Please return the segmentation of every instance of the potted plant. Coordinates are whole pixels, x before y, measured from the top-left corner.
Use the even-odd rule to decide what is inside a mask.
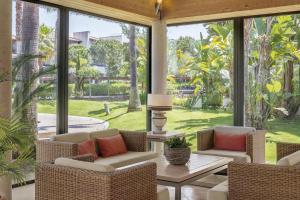
[[[185,137],[179,138],[181,137],[173,137],[163,143],[165,143],[165,149],[164,154],[169,163],[175,165],[184,165],[189,161],[191,152],[190,145],[191,147],[191,143],[187,142]]]
[[[27,124],[20,121],[20,118],[16,118],[8,119],[0,118],[0,199],[6,199],[5,189],[3,192],[1,189],[1,185],[3,184],[5,185],[11,178],[14,179],[16,183],[24,183],[25,179],[24,169],[30,167],[34,165],[34,154],[32,146],[34,144],[35,138],[31,133]],[[17,156],[11,160],[11,156],[12,152],[17,152]]]

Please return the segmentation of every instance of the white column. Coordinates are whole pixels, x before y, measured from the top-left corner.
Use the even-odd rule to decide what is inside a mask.
[[[159,94],[165,94],[166,92],[167,67],[167,27],[165,21],[156,20],[152,25],[152,93]]]
[[[156,20],[152,25],[152,93],[155,94],[164,94],[166,93],[167,77],[167,27],[165,21],[160,20]],[[163,143],[159,142],[155,142],[153,148],[154,146],[154,151],[160,153],[158,154],[162,154],[163,150]],[[155,130],[155,128],[152,124],[152,130]]]
[[[11,46],[12,36],[11,32],[12,16],[12,0],[0,0],[0,22],[1,26],[0,31],[0,74],[5,75],[5,80],[0,81],[0,117],[5,118],[9,118],[11,114],[11,81],[10,77],[11,71],[11,53],[12,55]],[[12,200],[11,179],[7,177],[0,177],[0,194],[4,199],[8,200]],[[12,156],[8,156],[9,158]]]

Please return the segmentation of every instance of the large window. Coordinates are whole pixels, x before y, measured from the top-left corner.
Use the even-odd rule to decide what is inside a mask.
[[[70,11],[69,42],[69,132],[87,131],[100,130],[110,128],[114,128],[132,130],[146,130],[146,110],[145,106],[146,100],[147,59],[148,55],[148,29],[143,27],[114,21]]]
[[[174,109],[168,113],[168,130],[175,130],[190,134],[202,129],[219,125],[233,125],[233,119],[232,109],[233,105],[233,21],[221,21],[211,23],[188,25],[176,26],[168,27],[168,92],[173,94]]]
[[[299,30],[300,15],[285,15],[281,16],[275,16],[245,19],[245,63],[246,67],[245,86],[245,119],[246,125],[255,127],[261,129],[267,130],[266,157],[268,162],[276,162],[276,153],[275,144],[277,141],[284,142],[300,142],[300,120],[299,116],[300,96],[300,82],[299,80],[300,70],[299,66],[300,62],[300,28]]]
[[[13,87],[12,96],[12,115],[21,117],[22,123],[30,125],[31,132],[39,138],[47,138],[51,135],[55,134],[56,130],[56,108],[57,52],[57,27],[59,19],[58,15],[59,11],[55,8],[21,1],[13,1],[13,22],[12,31],[13,35],[12,40],[13,51],[12,52],[13,63],[12,72],[12,83]],[[33,179],[33,170],[24,165],[24,169],[28,174],[27,179]],[[13,152],[13,158],[18,157],[18,152]],[[32,144],[32,150],[35,144]]]
[[[12,37],[13,49],[12,55],[13,57],[13,104],[12,108],[14,113],[22,113],[22,118],[32,124],[32,130],[40,137],[48,137],[49,132],[56,133],[56,82],[57,78],[56,74],[57,70],[57,39],[56,35],[58,30],[57,26],[59,22],[58,13],[58,9],[46,6],[41,6],[31,3],[19,1],[13,3],[13,39]]]

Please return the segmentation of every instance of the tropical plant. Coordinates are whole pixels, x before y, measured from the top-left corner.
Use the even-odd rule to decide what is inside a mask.
[[[75,96],[78,97],[82,97],[84,94],[84,84],[87,78],[93,78],[99,76],[99,75],[98,71],[94,68],[90,66],[89,50],[85,47],[82,45],[71,45],[69,49],[69,63],[70,67],[74,69],[73,73],[75,77]]]
[[[12,109],[12,113],[20,116],[20,119],[25,123],[31,124],[32,133],[37,133],[37,120],[35,116],[34,120],[29,120],[28,115],[28,108],[32,106],[32,104],[36,103],[35,100],[38,94],[44,91],[49,89],[53,84],[53,80],[48,82],[49,83],[35,85],[39,78],[45,75],[49,75],[54,74],[55,70],[56,70],[56,66],[51,66],[47,68],[40,69],[39,71],[36,71],[29,76],[24,77],[22,74],[24,71],[24,67],[33,60],[42,58],[42,56],[36,55],[21,55],[14,59],[13,63],[12,72],[13,96]],[[36,110],[34,110],[32,114],[36,115]]]
[[[21,183],[25,181],[24,167],[28,168],[33,166],[34,164],[33,148],[31,148],[34,143],[35,138],[33,134],[32,134],[30,130],[32,126],[25,123],[21,123],[22,119],[16,115],[11,119],[6,119],[0,118],[0,176],[8,176],[14,179],[17,183]],[[18,152],[18,156],[14,160],[10,161],[7,156],[10,152]]]
[[[188,142],[187,142],[185,137],[179,138],[181,137],[173,137],[164,142],[164,144],[165,144],[170,148],[190,148],[188,147],[192,146],[192,144]]]

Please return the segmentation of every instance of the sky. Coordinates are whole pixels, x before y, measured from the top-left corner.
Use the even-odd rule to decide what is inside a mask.
[[[73,32],[90,31],[90,35],[96,37],[101,37],[119,35],[123,32],[119,24],[119,23],[102,19],[100,18],[91,17],[87,15],[79,14],[74,13],[76,12],[71,12],[69,17],[70,21],[70,28],[69,32],[71,37],[73,34]],[[177,39],[181,36],[189,36],[199,40],[201,31],[204,36],[208,34],[206,30],[201,24],[195,24],[193,25],[185,25],[168,27],[168,39]],[[40,7],[40,24],[44,24],[51,27],[55,28],[56,21],[58,17],[58,10],[53,10],[50,12],[45,9],[45,7]],[[15,23],[16,19],[15,2],[13,2],[13,33],[15,36]]]

